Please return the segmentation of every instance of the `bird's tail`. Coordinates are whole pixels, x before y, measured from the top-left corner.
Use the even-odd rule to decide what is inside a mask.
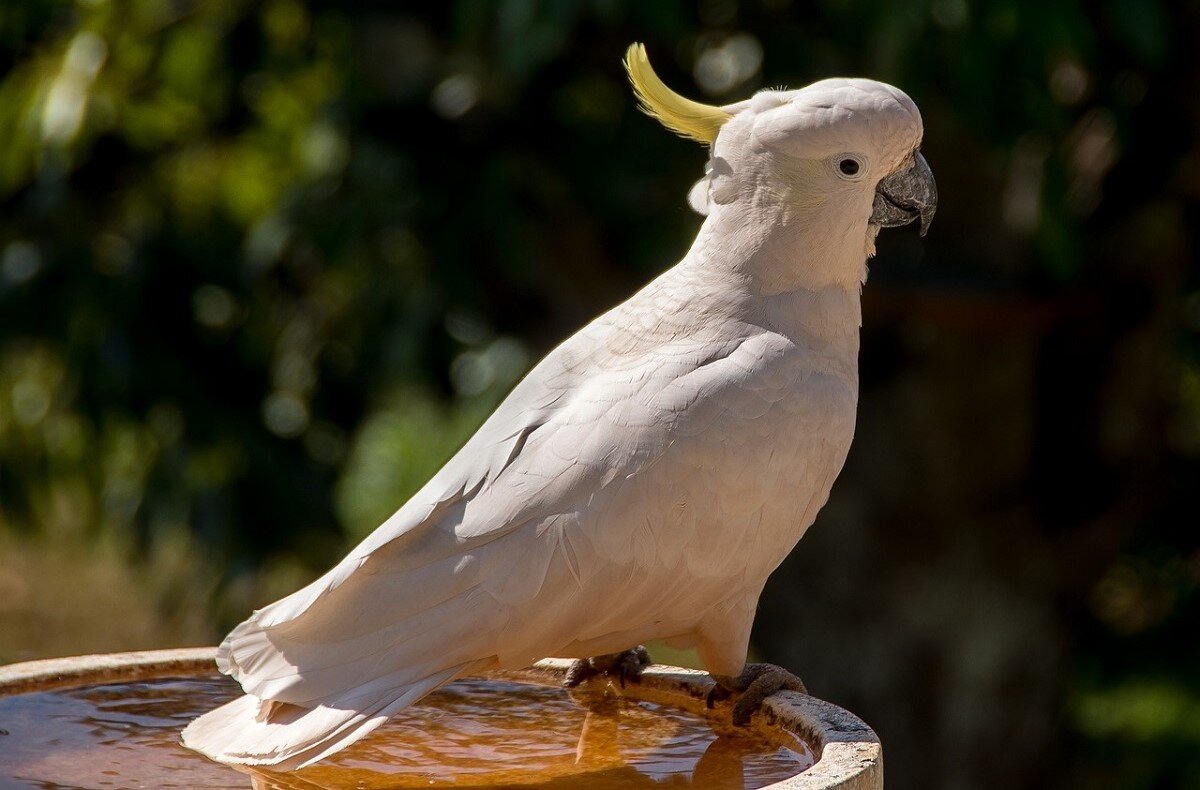
[[[430,692],[464,673],[470,665],[460,665],[438,672],[399,689],[389,689],[372,701],[356,700],[345,708],[321,704],[311,707],[266,700],[247,694],[201,716],[189,724],[182,732],[182,742],[186,746],[222,763],[270,767],[277,770],[294,770],[308,766],[366,736],[390,717]]]

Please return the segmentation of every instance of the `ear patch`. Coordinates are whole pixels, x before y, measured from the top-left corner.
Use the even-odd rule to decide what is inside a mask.
[[[705,176],[695,183],[688,194],[688,203],[699,214],[707,216],[714,205],[724,205],[736,199],[738,191],[737,184],[733,177],[733,171],[727,160],[718,156],[712,156],[705,167]]]
[[[655,118],[668,129],[684,137],[709,144],[715,140],[720,129],[732,116],[720,107],[704,104],[690,100],[676,93],[666,86],[652,69],[644,45],[635,42],[627,49],[624,64],[642,111]]]

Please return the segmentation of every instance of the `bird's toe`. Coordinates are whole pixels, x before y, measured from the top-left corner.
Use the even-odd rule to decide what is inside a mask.
[[[731,698],[736,691],[740,693],[732,708],[732,720],[735,725],[744,726],[749,723],[754,713],[758,712],[767,698],[781,690],[789,690],[807,694],[807,690],[801,679],[781,667],[771,664],[749,664],[737,678],[715,677],[716,684],[709,692],[706,699],[707,706],[711,708],[715,702]]]
[[[645,647],[639,645],[620,653],[608,654],[573,661],[564,676],[563,686],[567,688],[575,688],[591,678],[601,675],[616,679],[623,689],[627,682],[638,683],[645,668],[651,665],[652,661]]]

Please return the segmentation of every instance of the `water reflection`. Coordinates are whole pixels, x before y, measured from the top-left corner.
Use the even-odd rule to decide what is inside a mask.
[[[795,774],[813,760],[801,742],[764,731],[732,729],[718,733],[702,715],[591,690],[569,694],[560,689],[484,679],[464,680],[446,687],[381,727],[374,735],[314,767],[288,774],[246,769],[240,773],[189,752],[178,743],[178,731],[190,718],[236,695],[236,687],[226,679],[205,678],[110,685],[0,698],[0,726],[11,734],[0,737],[0,786],[44,787],[50,784],[96,787],[236,787],[313,789],[453,786],[457,788],[520,787],[593,789],[658,787],[757,788]]]

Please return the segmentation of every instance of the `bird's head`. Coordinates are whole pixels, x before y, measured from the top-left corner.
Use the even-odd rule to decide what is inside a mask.
[[[693,188],[688,200],[699,213],[709,215],[729,205],[743,221],[756,213],[778,225],[810,230],[831,238],[866,238],[869,253],[879,228],[901,226],[919,220],[923,236],[936,210],[937,194],[932,172],[919,150],[923,134],[921,115],[911,99],[895,87],[868,79],[826,79],[797,90],[763,90],[744,101],[722,107],[687,100],[664,85],[651,68],[644,46],[634,43],[626,53],[625,65],[642,108],[672,131],[711,146],[706,176]]]

